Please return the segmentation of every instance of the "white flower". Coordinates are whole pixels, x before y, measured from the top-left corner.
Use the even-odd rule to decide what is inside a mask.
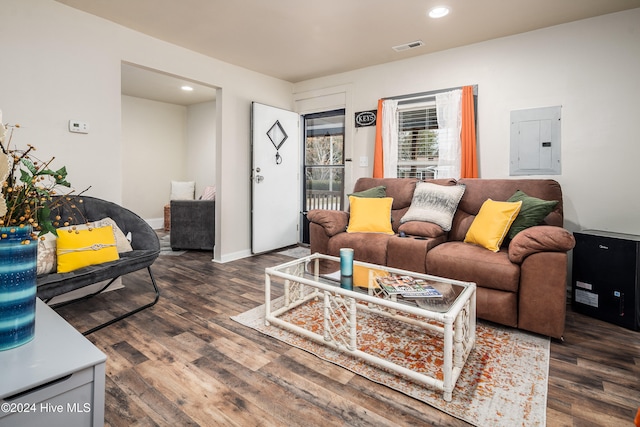
[[[7,178],[11,167],[10,160],[9,156],[1,151],[0,152],[0,184],[4,182]]]

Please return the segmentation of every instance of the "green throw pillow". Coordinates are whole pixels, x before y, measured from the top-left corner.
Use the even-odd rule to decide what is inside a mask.
[[[529,196],[520,190],[516,190],[518,191],[506,201],[513,202],[522,201],[522,207],[517,217],[513,223],[507,235],[508,239],[513,239],[520,231],[533,226],[539,225],[550,212],[555,208],[559,201],[549,201]]]
[[[347,195],[350,196],[365,198],[382,198],[386,197],[386,186],[378,186],[369,189]]]

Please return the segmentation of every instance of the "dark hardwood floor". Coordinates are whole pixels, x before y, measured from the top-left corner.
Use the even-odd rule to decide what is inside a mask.
[[[224,264],[213,263],[209,252],[190,251],[180,256],[161,256],[152,267],[162,294],[157,305],[89,336],[90,340],[108,356],[106,387],[105,426],[205,426],[226,425],[249,426],[418,426],[463,426],[467,424],[404,395],[364,379],[345,370],[232,321],[231,317],[263,303],[264,268],[290,260],[282,255],[266,254]],[[564,342],[552,341],[549,380],[547,426],[631,426],[640,402],[640,334],[569,311]],[[122,279],[126,288],[99,296],[90,301],[59,308],[58,312],[79,330],[85,330],[134,304],[151,299],[146,272],[137,272]]]

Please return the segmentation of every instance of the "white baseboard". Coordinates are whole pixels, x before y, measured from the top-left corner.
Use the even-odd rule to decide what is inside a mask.
[[[153,218],[149,219],[145,219],[145,223],[146,222],[155,230],[159,230],[164,229],[164,218]]]
[[[242,251],[239,251],[234,253],[223,255],[221,259],[220,260],[214,259],[213,260],[214,262],[223,263],[229,262],[252,256],[252,254],[250,250],[246,250]]]

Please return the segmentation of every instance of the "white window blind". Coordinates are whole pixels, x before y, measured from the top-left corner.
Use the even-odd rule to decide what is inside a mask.
[[[438,164],[438,124],[436,111],[435,100],[431,100],[424,102],[402,101],[398,107],[398,154],[397,177],[409,177],[421,179],[429,179],[434,178],[436,168]]]

